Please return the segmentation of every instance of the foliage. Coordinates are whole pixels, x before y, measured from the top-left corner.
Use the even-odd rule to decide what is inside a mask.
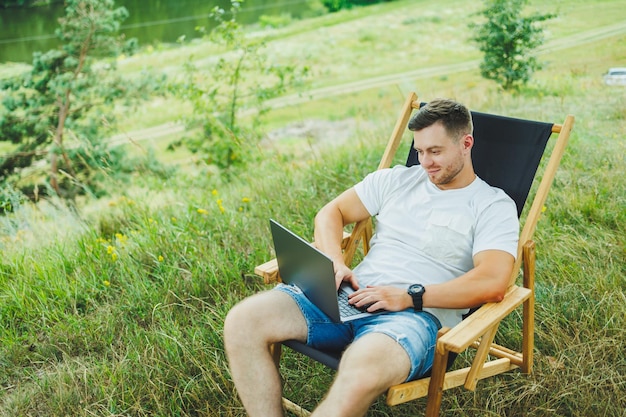
[[[217,21],[217,25],[208,36],[211,41],[222,47],[225,51],[210,68],[208,72],[199,69],[191,62],[186,62],[184,79],[172,85],[172,91],[183,99],[193,103],[194,114],[186,121],[190,128],[201,127],[199,134],[187,137],[171,146],[174,147],[183,144],[191,151],[201,156],[202,161],[218,168],[228,175],[234,168],[242,166],[255,154],[254,149],[260,137],[256,130],[265,111],[264,103],[286,91],[288,87],[296,85],[307,73],[308,68],[295,65],[281,65],[273,61],[264,50],[265,45],[262,41],[247,36],[242,26],[236,19],[241,3],[233,0],[229,18],[224,10],[217,7],[212,11],[212,17]],[[250,115],[244,125],[239,116],[243,110],[247,110]]]
[[[506,90],[514,89],[528,82],[533,72],[539,70],[542,66],[536,57],[532,56],[532,51],[543,43],[543,30],[537,23],[556,17],[552,14],[542,14],[536,13],[525,17],[521,15],[523,7],[529,0],[486,0],[486,8],[480,13],[488,20],[481,25],[471,24],[470,26],[475,32],[474,41],[478,43],[480,50],[485,54],[480,67],[482,76],[487,79],[494,80]]]
[[[67,0],[65,16],[60,19],[57,35],[63,43],[62,48],[35,54],[30,72],[0,82],[2,105],[0,109],[0,140],[9,141],[16,145],[16,149],[0,161],[0,182],[17,184],[35,198],[34,188],[46,194],[49,190],[61,196],[71,197],[84,191],[85,187],[94,186],[88,179],[94,175],[89,171],[113,164],[112,158],[122,157],[121,153],[109,152],[99,136],[105,111],[117,99],[137,95],[150,89],[150,84],[145,80],[121,82],[115,75],[115,61],[93,65],[96,58],[113,56],[134,45],[133,41],[123,43],[123,37],[117,36],[121,21],[128,17],[125,7],[114,8],[114,0]],[[45,175],[41,164],[47,159],[49,166]],[[49,187],[44,179],[49,176]]]
[[[20,207],[25,202],[25,198],[23,194],[9,185],[8,185],[0,189],[0,214],[8,212],[12,212]]]
[[[330,12],[336,12],[343,9],[348,9],[354,6],[358,6],[369,5],[386,1],[394,1],[392,0],[321,0],[326,9]]]
[[[352,4],[351,4],[350,0],[322,0],[323,3],[329,12],[335,12],[340,10],[343,9],[351,7]]]
[[[35,0],[0,0],[0,7],[6,8],[11,7],[19,7],[29,5],[35,2],[33,1]]]

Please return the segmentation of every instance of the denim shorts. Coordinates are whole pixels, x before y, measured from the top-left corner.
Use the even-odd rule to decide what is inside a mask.
[[[342,323],[333,322],[330,318],[312,303],[308,299],[298,287],[292,285],[278,284],[275,289],[288,294],[294,299],[302,312],[308,326],[307,344],[317,349],[342,351],[352,342],[369,333],[380,333],[389,336],[402,346],[410,358],[411,368],[407,381],[421,377],[429,372],[433,362],[437,333],[441,326],[439,320],[433,315],[424,311],[419,312],[409,309],[398,312],[384,312]]]

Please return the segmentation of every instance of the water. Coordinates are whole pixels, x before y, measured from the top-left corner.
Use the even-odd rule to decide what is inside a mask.
[[[121,31],[128,38],[137,38],[142,46],[160,42],[174,42],[183,35],[188,39],[199,36],[195,28],[201,26],[208,28],[213,27],[213,22],[209,15],[216,5],[228,10],[230,6],[229,0],[117,0],[116,7],[125,6],[130,16],[123,22]],[[59,43],[54,33],[58,25],[57,19],[64,14],[63,2],[47,6],[28,8],[18,8],[0,9],[0,63],[11,62],[19,62],[32,63],[32,53],[38,51],[44,52],[57,47]],[[307,0],[245,0],[237,20],[244,24],[256,23],[260,15],[279,15],[288,13],[294,18],[299,18],[309,10]]]

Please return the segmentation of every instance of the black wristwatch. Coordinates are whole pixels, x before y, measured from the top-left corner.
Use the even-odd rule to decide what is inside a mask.
[[[412,297],[414,309],[417,311],[422,311],[423,307],[423,296],[425,292],[425,287],[420,284],[413,284],[408,287],[407,293]]]

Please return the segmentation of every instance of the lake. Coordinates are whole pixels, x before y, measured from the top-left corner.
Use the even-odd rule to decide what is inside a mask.
[[[201,26],[208,28],[213,27],[213,22],[209,15],[216,5],[228,10],[230,6],[229,0],[118,0],[115,7],[125,6],[130,15],[122,24],[121,32],[126,34],[126,38],[137,38],[141,46],[163,42],[168,43],[174,42],[183,35],[188,39],[200,36],[194,28]],[[63,1],[46,6],[27,8],[0,8],[0,63],[13,62],[32,63],[32,53],[38,51],[44,52],[57,47],[59,43],[54,33],[58,25],[57,19],[64,14]],[[309,9],[308,0],[246,0],[243,4],[238,19],[239,23],[250,24],[257,22],[260,16],[289,14],[294,18],[301,18]]]

